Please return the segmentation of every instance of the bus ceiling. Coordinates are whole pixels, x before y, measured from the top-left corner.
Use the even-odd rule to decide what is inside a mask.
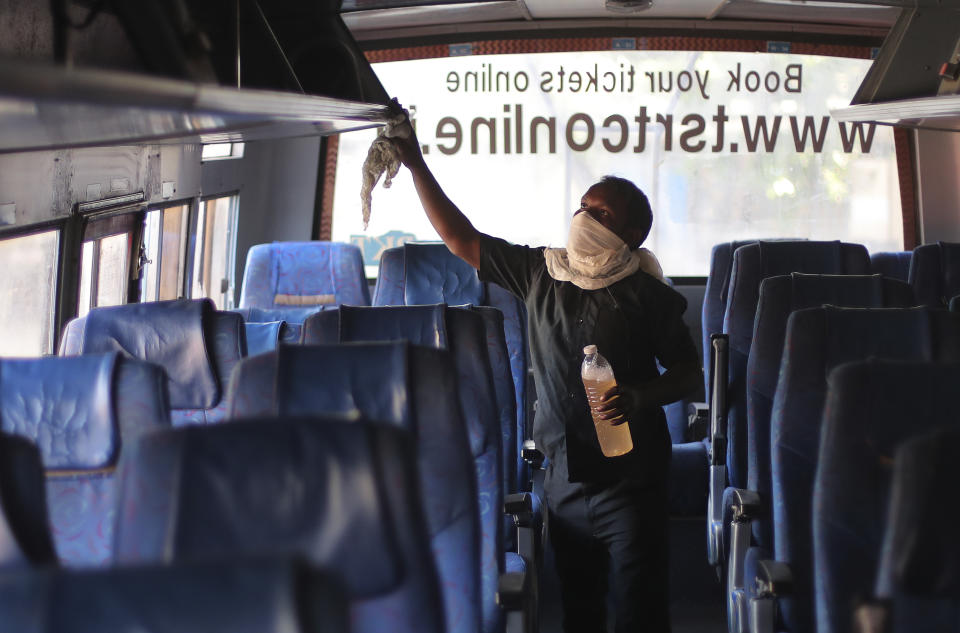
[[[5,3],[0,35],[0,152],[126,143],[199,142],[214,138],[240,140],[328,134],[377,125],[386,115],[387,94],[340,17],[339,1],[249,0],[141,0],[135,3],[68,0],[38,3],[33,0],[11,0]]]

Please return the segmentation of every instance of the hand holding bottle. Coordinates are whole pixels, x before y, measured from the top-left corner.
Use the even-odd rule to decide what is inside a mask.
[[[622,424],[627,421],[623,409],[627,408],[622,401],[624,392],[618,387],[612,368],[603,356],[598,351],[596,345],[589,345],[584,348],[585,357],[581,369],[581,374],[595,428],[602,453],[608,457],[615,457],[629,452],[634,448],[629,426]]]

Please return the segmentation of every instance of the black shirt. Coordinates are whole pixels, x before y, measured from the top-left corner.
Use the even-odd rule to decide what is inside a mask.
[[[658,377],[657,360],[666,369],[681,361],[700,361],[695,346],[682,317],[687,302],[678,292],[642,270],[603,289],[584,290],[571,283],[554,280],[548,273],[542,248],[514,245],[501,239],[481,235],[479,279],[498,284],[522,299],[527,307],[531,357],[539,402],[533,433],[537,445],[550,460],[566,449],[570,481],[601,482],[625,478],[646,480],[652,477],[665,477],[670,457],[670,440],[662,407],[653,406],[626,412],[635,449],[622,457],[606,458],[600,450],[580,374],[584,345],[595,344],[612,366],[618,383],[642,384]]]

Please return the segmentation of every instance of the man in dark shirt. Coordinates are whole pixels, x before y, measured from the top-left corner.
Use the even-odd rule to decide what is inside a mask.
[[[616,632],[669,632],[667,545],[667,483],[671,446],[662,406],[693,392],[702,381],[698,354],[681,316],[686,306],[684,298],[655,276],[643,271],[644,261],[638,248],[649,232],[653,217],[645,195],[626,179],[608,177],[588,189],[574,217],[567,249],[548,249],[514,245],[479,232],[444,193],[426,165],[414,133],[403,139],[393,139],[403,163],[410,169],[418,195],[431,222],[449,249],[479,271],[480,279],[499,284],[522,299],[527,307],[531,357],[539,401],[533,437],[548,459],[545,487],[550,536],[561,581],[564,630],[568,633],[606,632],[606,600],[608,569],[612,566],[616,604]],[[635,448],[624,456],[608,458],[601,453],[581,377],[582,347],[595,343],[613,367],[618,385],[606,393],[597,411],[601,419],[627,421]],[[660,375],[657,360],[667,370]]]

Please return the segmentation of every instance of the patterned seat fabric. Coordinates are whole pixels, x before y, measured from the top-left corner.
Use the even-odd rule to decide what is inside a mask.
[[[909,270],[909,282],[913,287],[918,304],[934,307],[946,307],[952,298],[960,293],[960,244],[952,243],[938,242],[934,244],[921,245],[914,249]]]
[[[166,395],[166,379],[159,367],[111,353],[85,356],[0,360],[0,430],[30,439],[37,444],[46,474],[46,495],[57,554],[62,564],[79,566],[102,565],[112,561],[112,535],[116,503],[115,465],[125,445],[147,431],[169,426],[169,410]]]
[[[404,339],[416,345],[450,350],[453,356],[463,420],[466,424],[478,489],[477,503],[481,526],[481,593],[483,632],[490,633],[500,630],[502,623],[502,613],[496,602],[497,583],[504,570],[504,538],[502,522],[503,490],[501,474],[501,450],[499,417],[495,408],[496,398],[488,355],[486,328],[483,319],[478,313],[462,308],[449,308],[441,304],[391,307],[345,307],[316,314],[304,323],[303,341],[304,345],[367,341],[392,341]]]
[[[278,351],[242,361],[234,372],[230,388],[230,417],[237,418],[265,415],[290,415],[359,414],[366,418],[408,429],[416,438],[420,484],[433,553],[444,594],[447,633],[477,633],[480,629],[480,541],[475,479],[470,449],[456,394],[456,374],[449,352],[395,342],[283,347]]]
[[[348,614],[337,580],[306,569],[300,564],[281,559],[261,559],[82,571],[45,568],[0,575],[0,618],[6,630],[21,633],[102,633],[108,631],[133,631],[155,633],[181,633],[193,631],[208,633],[346,633],[349,629]]]
[[[0,570],[22,569],[32,566],[55,565],[57,558],[50,532],[41,458],[38,449],[26,439],[0,431]]]
[[[360,248],[350,244],[333,242],[312,241],[308,242],[283,242],[255,245],[248,251],[241,291],[239,308],[306,308],[318,311],[322,306],[353,305],[370,305],[370,298]]]
[[[175,562],[201,558],[249,556],[298,556],[314,567],[338,575],[350,603],[351,630],[357,633],[392,631],[403,633],[443,633],[444,625],[440,589],[431,554],[413,455],[417,452],[408,431],[355,419],[274,418],[203,427],[186,427],[143,437],[124,459],[117,550],[120,562]]]
[[[160,365],[166,372],[173,425],[214,423],[224,420],[226,411],[226,387],[232,369],[241,358],[247,355],[245,330],[242,317],[232,312],[216,311],[210,299],[199,299],[132,304],[94,309],[86,316],[72,320],[67,324],[59,352],[60,356],[70,356],[117,351],[128,357],[140,359]]]
[[[884,309],[823,307],[796,311],[790,316],[771,421],[771,468],[775,559],[790,564],[794,579],[794,594],[788,599],[779,601],[779,607],[788,631],[813,630],[813,597],[814,593],[813,540],[811,533],[812,498],[821,447],[821,423],[827,391],[827,377],[832,369],[844,363],[873,357],[894,360],[960,362],[960,315],[945,311],[920,308]],[[886,406],[887,400],[896,397],[893,392],[877,391],[884,397],[875,396],[878,406]],[[845,488],[851,480],[832,475],[828,481],[844,483],[839,488]],[[861,412],[864,424],[872,424],[874,420]],[[862,441],[866,434],[862,432],[857,437]]]
[[[503,327],[515,397],[516,431],[507,433],[513,436],[516,447],[505,454],[513,456],[517,466],[512,467],[516,483],[511,485],[507,490],[527,490],[530,477],[527,465],[521,457],[523,440],[532,438],[532,419],[528,419],[527,375],[528,371],[526,310],[521,301],[496,284],[480,282],[475,270],[465,262],[451,253],[443,243],[408,243],[402,246],[385,250],[382,255],[373,297],[373,306],[390,306],[445,303],[449,305],[477,305],[497,308],[503,315]]]
[[[901,251],[897,252],[879,252],[870,254],[871,266],[871,271],[875,274],[880,274],[886,277],[906,282],[909,280],[909,273],[912,257],[912,252],[908,251]]]
[[[821,633],[849,631],[854,606],[873,595],[892,601],[894,626],[886,630],[925,633],[956,630],[960,608],[960,553],[956,538],[958,510],[955,498],[958,481],[960,426],[956,416],[955,386],[960,383],[960,364],[871,360],[843,365],[830,376],[819,463],[814,492],[813,534],[816,571],[816,630]],[[937,326],[929,332],[936,339]]]

